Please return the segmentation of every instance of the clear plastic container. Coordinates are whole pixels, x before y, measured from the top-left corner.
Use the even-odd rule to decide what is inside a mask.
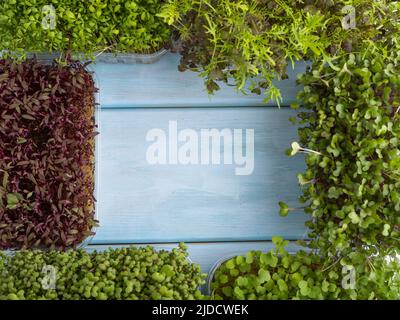
[[[94,56],[94,62],[113,64],[118,64],[116,63],[125,64],[150,64],[154,63],[158,61],[168,52],[165,48],[154,53],[150,54],[124,53],[107,53],[109,52],[95,53]],[[42,63],[47,63],[60,58],[61,54],[58,52],[49,53],[39,52],[34,53],[30,52],[25,55],[30,59],[36,57],[37,60]],[[86,59],[83,54],[77,54],[72,56],[74,59],[82,61],[88,61],[91,59]]]
[[[101,118],[100,91],[99,93],[100,84],[99,79],[90,64],[86,69],[92,74],[95,84],[95,85],[98,90],[95,95],[95,109],[94,113],[96,129],[100,134],[96,135],[94,139],[95,140],[94,144],[95,148],[94,153],[94,197],[97,200],[94,204],[94,220],[98,221],[97,202],[98,198],[99,182],[99,162],[101,151],[100,153],[101,147]],[[92,231],[94,234],[86,238],[77,248],[83,248],[90,244],[95,235],[97,228],[96,226],[92,227]]]
[[[95,55],[95,62],[99,62],[113,64],[121,63],[122,64],[135,64],[139,63],[144,64],[151,64],[159,61],[167,52],[166,48],[151,54],[124,53],[100,53],[97,55]]]
[[[30,53],[31,52],[27,53],[26,54],[27,59],[31,59],[36,58],[36,59],[39,63],[46,64],[52,64],[54,60],[58,59],[62,58],[61,57],[60,53],[57,52],[49,53],[40,52]]]
[[[216,272],[222,264],[229,260],[238,256],[244,256],[244,258],[249,251],[250,250],[245,250],[247,251],[241,251],[225,255],[215,262],[215,263],[210,270],[207,277],[206,282],[206,289],[205,291],[207,295],[212,296],[213,292],[211,286]],[[294,254],[296,253],[290,251],[289,254]],[[254,251],[258,251],[260,250],[256,250]]]
[[[205,293],[210,296],[212,296],[213,292],[211,285],[213,281],[216,272],[221,265],[232,258],[236,257],[237,256],[245,256],[248,251],[244,251],[240,252],[232,253],[222,257],[218,260],[215,263],[212,267],[209,272],[206,280],[206,284]]]

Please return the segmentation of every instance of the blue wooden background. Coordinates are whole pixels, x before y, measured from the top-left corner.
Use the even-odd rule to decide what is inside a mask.
[[[278,201],[284,201],[295,206],[300,191],[295,174],[303,170],[304,165],[302,157],[288,158],[284,152],[297,137],[296,127],[287,120],[296,113],[286,107],[277,108],[274,101],[264,104],[262,96],[240,94],[232,87],[224,87],[212,97],[205,92],[202,79],[194,72],[177,72],[178,55],[168,54],[157,63],[150,65],[135,64],[129,65],[100,63],[93,66],[100,89],[99,135],[97,147],[97,216],[101,223],[89,247],[93,249],[111,245],[130,244],[148,244],[173,246],[180,241],[188,242],[191,260],[201,264],[204,273],[224,255],[252,250],[266,250],[271,247],[270,238],[276,234],[291,240],[306,238],[305,217],[304,213],[294,213],[284,218],[278,215]],[[178,122],[178,130],[190,128],[196,130],[212,128],[255,129],[255,166],[253,174],[248,176],[235,176],[234,165],[150,165],[146,160],[146,150],[150,143],[146,141],[146,133],[153,128],[167,129],[170,120]],[[305,66],[300,64],[290,71],[290,79],[277,83],[282,90],[285,106],[294,101],[298,88],[295,83],[296,74],[303,71]]]

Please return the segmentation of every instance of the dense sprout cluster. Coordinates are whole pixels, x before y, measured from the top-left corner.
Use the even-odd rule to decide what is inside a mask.
[[[71,52],[90,54],[103,51],[112,52],[135,52],[144,53],[153,52],[161,48],[169,39],[169,28],[157,15],[160,9],[161,2],[157,0],[62,0],[0,0],[0,50],[52,51]],[[50,6],[54,8],[54,20],[52,16],[53,12]],[[56,24],[52,28],[51,23]]]
[[[284,249],[288,242],[276,237],[272,239],[277,248],[267,253],[256,251],[224,261],[216,271],[211,284],[214,299],[400,299],[400,289],[398,249],[400,238],[400,124],[399,120],[400,100],[400,5],[399,1],[377,0],[332,1],[328,0],[168,0],[166,4],[153,0],[34,0],[2,0],[0,4],[0,50],[19,51],[50,51],[94,53],[99,52],[152,52],[163,46],[169,37],[168,23],[176,28],[181,38],[181,71],[189,69],[201,72],[210,93],[218,90],[220,80],[245,92],[266,93],[266,100],[276,99],[279,105],[283,97],[271,81],[286,78],[287,62],[310,58],[314,63],[298,81],[304,88],[298,97],[306,110],[300,112],[299,142],[294,142],[289,154],[306,153],[307,170],[297,176],[304,192],[300,199],[311,219],[306,223],[310,230],[309,250],[291,254]],[[93,78],[80,63],[46,66],[33,61],[17,64],[10,60],[0,60],[0,248],[46,247],[63,249],[76,246],[92,233],[94,205],[93,157],[95,126],[93,117],[95,88]],[[0,254],[0,299],[203,299],[198,287],[204,282],[199,267],[188,262],[186,249],[182,246],[171,251],[157,251],[152,248],[122,248],[90,253],[82,250],[54,251],[20,251],[10,255]],[[355,9],[355,27],[343,27],[343,8],[349,5]],[[50,4],[55,8],[55,28],[45,28],[42,23],[50,12],[41,10]],[[281,216],[297,209],[280,202]]]
[[[400,299],[399,280],[400,192],[400,149],[399,145],[400,129],[399,113],[400,107],[400,51],[399,40],[395,36],[389,41],[366,42],[360,51],[338,57],[330,66],[317,59],[299,79],[299,83],[305,88],[299,93],[299,99],[306,110],[299,111],[300,125],[299,134],[300,142],[293,142],[288,154],[306,153],[307,170],[297,176],[303,189],[300,201],[304,204],[304,208],[290,208],[286,203],[280,202],[280,213],[285,216],[291,211],[302,209],[312,217],[307,223],[311,241],[307,246],[318,250],[318,257],[312,255],[314,270],[309,276],[313,278],[321,276],[321,263],[330,265],[331,272],[346,265],[354,267],[355,288],[350,290],[341,285],[334,295],[324,293],[318,298],[363,299]],[[322,272],[323,277],[317,279],[330,282]],[[289,297],[298,297],[294,290]],[[319,287],[323,289],[324,283],[319,282]],[[292,259],[298,259],[298,253]],[[299,105],[292,106],[297,109]]]
[[[313,67],[298,81],[305,86],[299,97],[308,111],[298,113],[304,127],[299,130],[300,143],[294,146],[293,154],[297,151],[307,152],[306,160],[307,170],[298,176],[303,188],[303,195],[300,199],[305,205],[305,211],[313,218],[308,222],[313,247],[330,252],[342,251],[346,252],[362,246],[377,246],[381,248],[397,248],[400,243],[400,117],[399,113],[400,99],[400,47],[396,42],[389,47],[372,45],[359,54],[351,54],[335,61],[334,66],[340,71],[336,71],[331,67],[316,61]]]
[[[76,246],[92,233],[92,228],[95,224],[94,217],[94,139],[96,127],[94,117],[96,88],[92,75],[79,63],[72,62],[67,65],[42,65],[31,59],[18,65],[11,60],[0,60],[0,249],[30,247],[64,248]]]
[[[249,89],[259,94],[266,88],[266,100],[275,99],[279,102],[283,99],[280,93],[271,80],[286,78],[287,62],[315,57],[322,61],[330,63],[332,57],[350,51],[357,51],[364,40],[390,39],[392,35],[400,32],[398,12],[400,3],[384,0],[357,0],[353,1],[307,0],[169,0],[160,14],[165,20],[179,31],[182,41],[180,70],[196,70],[204,77],[207,89],[211,93],[219,89],[219,80],[234,85],[241,90]],[[348,25],[343,26],[342,21],[348,24],[354,22],[345,20],[345,14],[342,10],[350,5],[354,7],[355,27]],[[248,80],[252,80],[250,85]]]
[[[65,252],[53,251],[46,252],[38,251],[20,251],[8,257],[0,257],[0,299],[43,299],[78,300],[82,299],[115,300],[183,299],[198,299],[203,298],[198,288],[204,281],[204,275],[200,273],[200,267],[189,262],[184,244],[169,251],[158,251],[151,247],[142,248],[128,247],[89,253],[83,250],[69,250]],[[53,274],[47,270],[53,270]]]
[[[277,248],[266,253],[258,251],[249,252],[244,256],[237,256],[226,261],[216,270],[212,280],[212,296],[217,299],[257,299],[266,300],[289,299],[400,299],[400,277],[398,271],[400,267],[399,262],[392,253],[388,256],[384,255],[366,257],[367,252],[359,251],[352,252],[345,258],[334,262],[324,259],[322,255],[311,252],[301,251],[291,254],[283,248],[288,243],[279,238],[273,238]]]

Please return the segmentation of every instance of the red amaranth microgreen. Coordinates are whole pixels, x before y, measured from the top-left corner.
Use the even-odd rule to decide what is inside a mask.
[[[60,248],[75,247],[92,233],[91,229],[95,225],[94,214],[94,138],[97,133],[94,116],[96,87],[92,76],[81,63],[72,61],[65,65],[43,65],[32,59],[20,64],[7,60],[0,60],[0,249],[37,247],[44,248]]]

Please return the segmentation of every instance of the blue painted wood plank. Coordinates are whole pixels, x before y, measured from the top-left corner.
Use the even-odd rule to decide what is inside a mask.
[[[95,73],[101,89],[100,98],[102,108],[161,107],[176,107],[239,106],[247,106],[276,105],[275,101],[271,101],[267,104],[263,103],[263,95],[250,94],[244,95],[231,86],[221,85],[222,89],[213,96],[208,95],[205,89],[202,78],[197,73],[189,71],[181,72],[177,70],[180,55],[169,53],[158,62],[153,64],[114,64],[98,63],[91,66]],[[282,91],[284,100],[283,105],[288,105],[296,100],[296,95],[300,88],[296,84],[296,75],[305,70],[305,63],[297,63],[294,69],[288,65],[289,79],[275,83]]]
[[[208,273],[215,263],[227,257],[234,255],[242,255],[249,251],[253,250],[266,252],[274,248],[273,242],[263,241],[261,242],[235,242],[213,243],[187,243],[188,247],[189,258],[195,263],[199,264],[203,273]],[[89,252],[96,250],[104,250],[110,247],[122,247],[125,245],[91,245],[86,248]],[[176,243],[158,243],[156,244],[150,244],[156,248],[165,249],[171,249],[179,245]],[[286,248],[289,252],[295,252],[303,248],[291,241]],[[137,246],[142,246],[147,244],[143,244],[141,245],[134,245]]]
[[[297,139],[296,127],[288,123],[288,117],[296,113],[288,108],[273,108],[245,107],[243,108],[148,108],[126,109],[105,109],[100,112],[100,132],[98,148],[98,200],[97,209],[100,225],[92,244],[125,243],[240,241],[268,240],[275,235],[281,235],[289,239],[305,238],[306,232],[304,224],[306,217],[302,212],[294,213],[282,219],[278,213],[278,202],[282,200],[296,206],[300,190],[297,182],[296,173],[303,170],[304,165],[302,157],[289,158],[284,153],[292,141]],[[146,140],[146,133],[153,128],[161,128],[168,132],[168,125],[171,120],[177,121],[178,130],[190,128],[198,131],[209,128],[254,129],[255,139],[255,163],[254,172],[247,176],[235,176],[235,165],[150,165],[146,159],[146,151],[151,143]]]

